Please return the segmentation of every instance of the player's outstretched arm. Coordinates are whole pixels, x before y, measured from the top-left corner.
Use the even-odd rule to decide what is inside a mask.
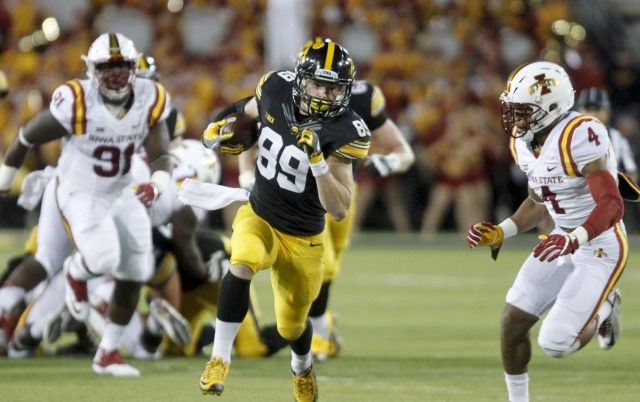
[[[6,193],[11,185],[19,167],[21,167],[29,151],[33,145],[42,144],[67,136],[68,132],[52,114],[48,108],[40,112],[36,115],[20,129],[7,151],[3,162],[0,166],[0,194]]]

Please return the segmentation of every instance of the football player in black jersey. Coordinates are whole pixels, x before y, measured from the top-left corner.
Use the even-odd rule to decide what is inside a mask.
[[[367,156],[371,134],[363,120],[348,107],[356,69],[347,51],[337,43],[314,43],[299,60],[294,71],[275,71],[264,75],[257,86],[256,95],[236,109],[256,118],[260,122],[256,181],[249,202],[239,209],[233,224],[231,267],[221,284],[212,357],[200,379],[200,386],[204,394],[221,394],[229,368],[231,345],[248,310],[250,281],[259,270],[271,268],[277,327],[281,336],[290,341],[295,401],[315,401],[318,393],[312,363],[311,346],[312,328],[307,316],[311,305],[319,293],[323,276],[324,232],[325,211],[340,221],[346,217],[352,199],[353,187],[352,162]],[[223,120],[210,124],[202,136],[206,146],[234,152],[233,133],[221,135],[220,128],[227,122]]]
[[[364,121],[371,133],[371,153],[365,159],[365,167],[375,175],[381,177],[404,172],[414,163],[415,155],[396,124],[388,117],[385,111],[386,102],[381,89],[367,80],[354,81],[349,105]],[[343,253],[349,245],[355,212],[356,203],[352,202],[346,218],[340,221],[333,219],[330,214],[326,214],[325,233],[326,231],[324,262],[325,268],[322,287],[319,295],[312,305],[309,314],[313,327],[312,352],[315,358],[321,361],[327,358],[336,356],[340,348],[340,343],[334,315],[327,309],[331,285],[339,273]],[[240,171],[239,182],[241,187],[251,191],[255,180],[255,157],[246,153],[240,156]],[[331,43],[331,39],[318,37],[305,43],[301,48],[299,57],[303,56],[308,49],[317,43]],[[228,110],[217,115],[222,118],[233,110]]]

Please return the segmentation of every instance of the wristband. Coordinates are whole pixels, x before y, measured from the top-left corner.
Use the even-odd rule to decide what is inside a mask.
[[[318,177],[326,174],[329,170],[328,164],[326,162],[324,158],[323,158],[319,161],[315,163],[311,163],[310,166],[312,174],[314,177]]]
[[[510,218],[508,218],[499,224],[499,225],[503,232],[503,238],[505,239],[511,237],[512,237],[518,234],[518,230],[517,226],[514,221]]]
[[[150,182],[155,186],[158,191],[158,193],[162,193],[169,183],[171,179],[170,175],[167,171],[161,170],[157,170],[151,175]]]
[[[18,170],[18,168],[11,166],[5,165],[4,163],[0,165],[0,191],[5,191],[9,190]]]
[[[571,232],[576,238],[578,242],[578,245],[581,246],[588,242],[589,238],[589,235],[586,229],[582,226],[579,226]]]

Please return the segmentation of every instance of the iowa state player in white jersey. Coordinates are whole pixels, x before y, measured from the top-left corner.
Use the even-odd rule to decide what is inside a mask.
[[[544,237],[525,261],[506,297],[506,303],[501,322],[501,349],[509,400],[513,402],[529,401],[528,384],[528,363],[531,357],[529,331],[543,313],[550,310],[540,329],[537,343],[550,357],[563,358],[585,346],[598,330],[602,349],[611,348],[620,335],[620,294],[615,287],[627,263],[628,246],[624,227],[622,223],[623,202],[617,187],[617,168],[606,127],[594,118],[570,111],[574,101],[574,91],[568,76],[562,67],[550,62],[535,62],[520,67],[511,74],[501,98],[503,127],[511,137],[511,149],[515,162],[528,178],[529,196],[512,216],[498,225],[484,221],[471,227],[467,238],[469,247],[491,246],[494,259],[504,239],[534,228],[548,213],[556,224],[549,237]]]
[[[90,312],[85,281],[96,276],[111,274],[117,283],[108,311],[109,320],[93,363],[93,369],[97,374],[120,376],[137,376],[140,372],[123,361],[117,349],[121,336],[137,305],[141,283],[145,282],[152,274],[151,249],[151,225],[145,207],[150,206],[170,181],[168,147],[169,136],[164,120],[170,112],[169,96],[161,85],[151,80],[134,77],[139,54],[132,41],[121,34],[104,33],[94,41],[84,59],[87,66],[88,79],[70,81],[55,90],[49,109],[41,111],[21,129],[7,152],[4,162],[0,167],[0,192],[7,190],[32,145],[63,138],[63,149],[58,163],[56,197],[58,207],[77,252],[65,261],[67,294],[66,301],[70,311],[77,320],[85,320]],[[149,183],[132,188],[131,156],[144,145],[152,173]]]

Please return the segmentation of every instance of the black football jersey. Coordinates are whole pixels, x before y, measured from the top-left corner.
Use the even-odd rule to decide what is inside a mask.
[[[295,74],[289,71],[278,71],[269,73],[262,77],[256,90],[259,118],[261,124],[258,141],[258,155],[256,163],[256,183],[249,199],[254,211],[274,228],[287,234],[308,236],[318,234],[324,229],[325,211],[320,202],[315,179],[310,171],[308,157],[296,144],[296,134],[309,127],[318,135],[325,158],[337,157],[347,160],[357,160],[367,156],[370,140],[370,132],[362,118],[351,109],[340,115],[326,120],[319,121],[310,119],[297,121],[292,91]]]
[[[367,81],[359,80],[353,83],[352,88],[352,92],[350,100],[350,106],[364,121],[371,132],[382,126],[387,121],[388,117],[385,111],[386,103],[384,96],[380,88]]]

